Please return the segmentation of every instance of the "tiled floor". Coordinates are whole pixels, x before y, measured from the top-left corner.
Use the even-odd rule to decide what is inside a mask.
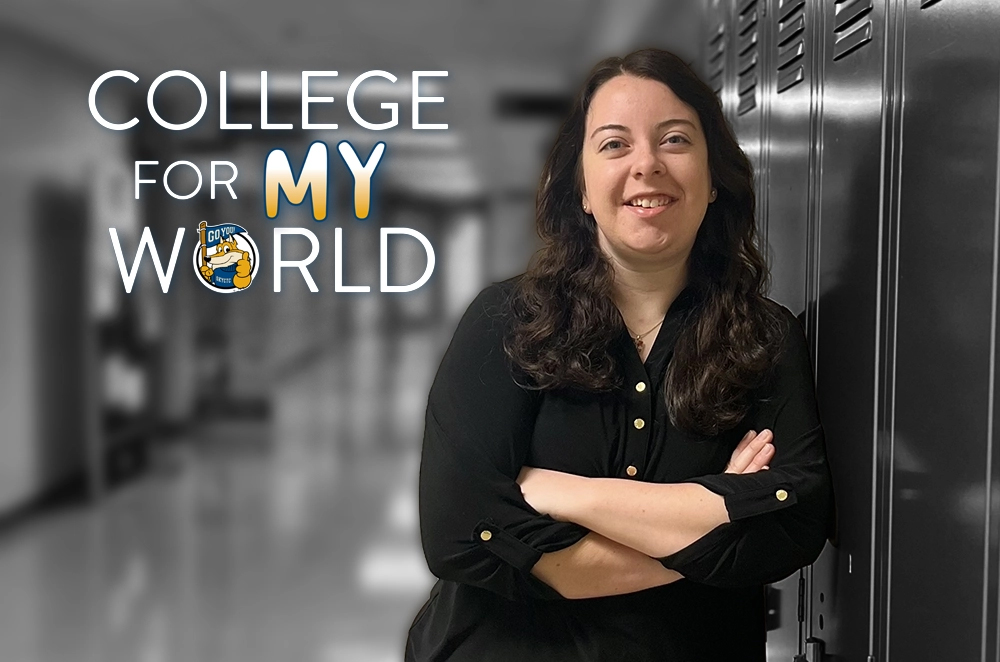
[[[317,404],[324,391],[316,380],[329,373],[319,365],[311,375],[298,376],[279,396],[270,425],[215,423],[201,438],[172,446],[146,477],[114,492],[96,506],[82,506],[48,514],[0,538],[0,662],[387,662],[401,659],[405,631],[432,584],[417,542],[416,494],[417,449],[404,452],[369,443],[353,444],[349,453],[335,441],[336,412]]]

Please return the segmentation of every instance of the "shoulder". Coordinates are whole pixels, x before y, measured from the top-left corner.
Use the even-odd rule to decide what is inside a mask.
[[[451,343],[451,350],[484,355],[492,354],[498,351],[502,352],[503,339],[510,325],[512,318],[509,300],[521,276],[492,283],[483,288],[471,302],[459,322]]]
[[[519,275],[503,281],[493,282],[482,289],[469,305],[459,325],[460,330],[464,327],[471,326],[482,327],[487,326],[497,331],[502,331],[511,318],[511,312],[509,301],[523,275]]]
[[[784,352],[793,351],[808,344],[806,338],[804,320],[805,312],[797,315],[784,305],[770,298],[764,299],[774,313],[779,325],[779,333],[782,338],[782,345]]]
[[[804,321],[804,312],[798,316],[785,306],[769,298],[766,300],[776,314],[778,322],[780,339],[775,365],[779,378],[792,379],[797,382],[806,383],[812,383],[812,363],[810,345],[805,332]]]
[[[764,300],[773,311],[775,311],[786,324],[791,323],[797,324],[801,329],[802,325],[802,319],[804,316],[804,312],[798,315],[794,313],[786,306],[769,297],[764,297]]]
[[[517,281],[517,277],[505,281],[495,282],[483,288],[470,304],[458,324],[442,360],[437,381],[443,380],[448,382],[507,388],[515,384],[520,373],[514,369],[506,353],[504,342],[512,317],[508,301]]]

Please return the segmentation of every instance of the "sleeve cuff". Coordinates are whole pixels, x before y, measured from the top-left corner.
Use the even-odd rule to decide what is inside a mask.
[[[783,481],[776,475],[763,471],[752,475],[725,474],[705,476],[688,480],[724,497],[730,521],[734,522],[743,519],[783,509],[797,503],[797,494],[791,483]]]
[[[536,549],[507,532],[491,519],[484,519],[477,524],[474,530],[474,540],[500,559],[523,572],[530,572],[541,556],[542,552]]]
[[[558,600],[563,598],[556,590],[533,575],[531,571],[543,553],[557,551],[576,543],[587,534],[588,530],[571,523],[553,522],[546,538],[536,547],[518,538],[501,527],[493,519],[487,518],[480,521],[474,529],[473,536],[476,542],[504,562],[520,571],[528,595],[533,598],[545,600]]]

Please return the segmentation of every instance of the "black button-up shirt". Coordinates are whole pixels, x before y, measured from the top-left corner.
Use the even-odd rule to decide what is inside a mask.
[[[485,288],[466,312],[442,361],[429,395],[419,481],[421,536],[430,570],[440,578],[410,629],[406,650],[406,661],[576,661],[683,662],[764,660],[765,616],[763,584],[784,578],[817,558],[831,525],[831,485],[806,339],[796,318],[782,307],[789,328],[774,377],[754,398],[755,406],[740,425],[713,438],[689,434],[670,425],[663,396],[666,372],[680,327],[695,301],[690,287],[675,299],[644,364],[625,328],[611,348],[624,376],[622,387],[599,394],[573,389],[526,391],[501,346],[508,321],[503,304],[514,280]],[[625,595],[568,601],[529,572],[543,554],[569,547],[587,534],[587,529],[540,514],[526,503],[515,480],[524,465],[595,477],[614,477],[661,483],[695,482],[723,496],[731,519],[684,549],[659,561],[686,577],[671,584]],[[775,453],[768,470],[746,475],[723,474],[733,449],[748,430],[773,430]]]

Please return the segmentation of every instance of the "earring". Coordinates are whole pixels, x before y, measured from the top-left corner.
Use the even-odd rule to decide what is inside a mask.
[[[585,213],[588,214],[590,213],[590,209],[587,203],[585,201],[582,206]]]
[[[713,187],[711,191],[710,202],[714,202],[716,199],[718,194],[717,189]]]

